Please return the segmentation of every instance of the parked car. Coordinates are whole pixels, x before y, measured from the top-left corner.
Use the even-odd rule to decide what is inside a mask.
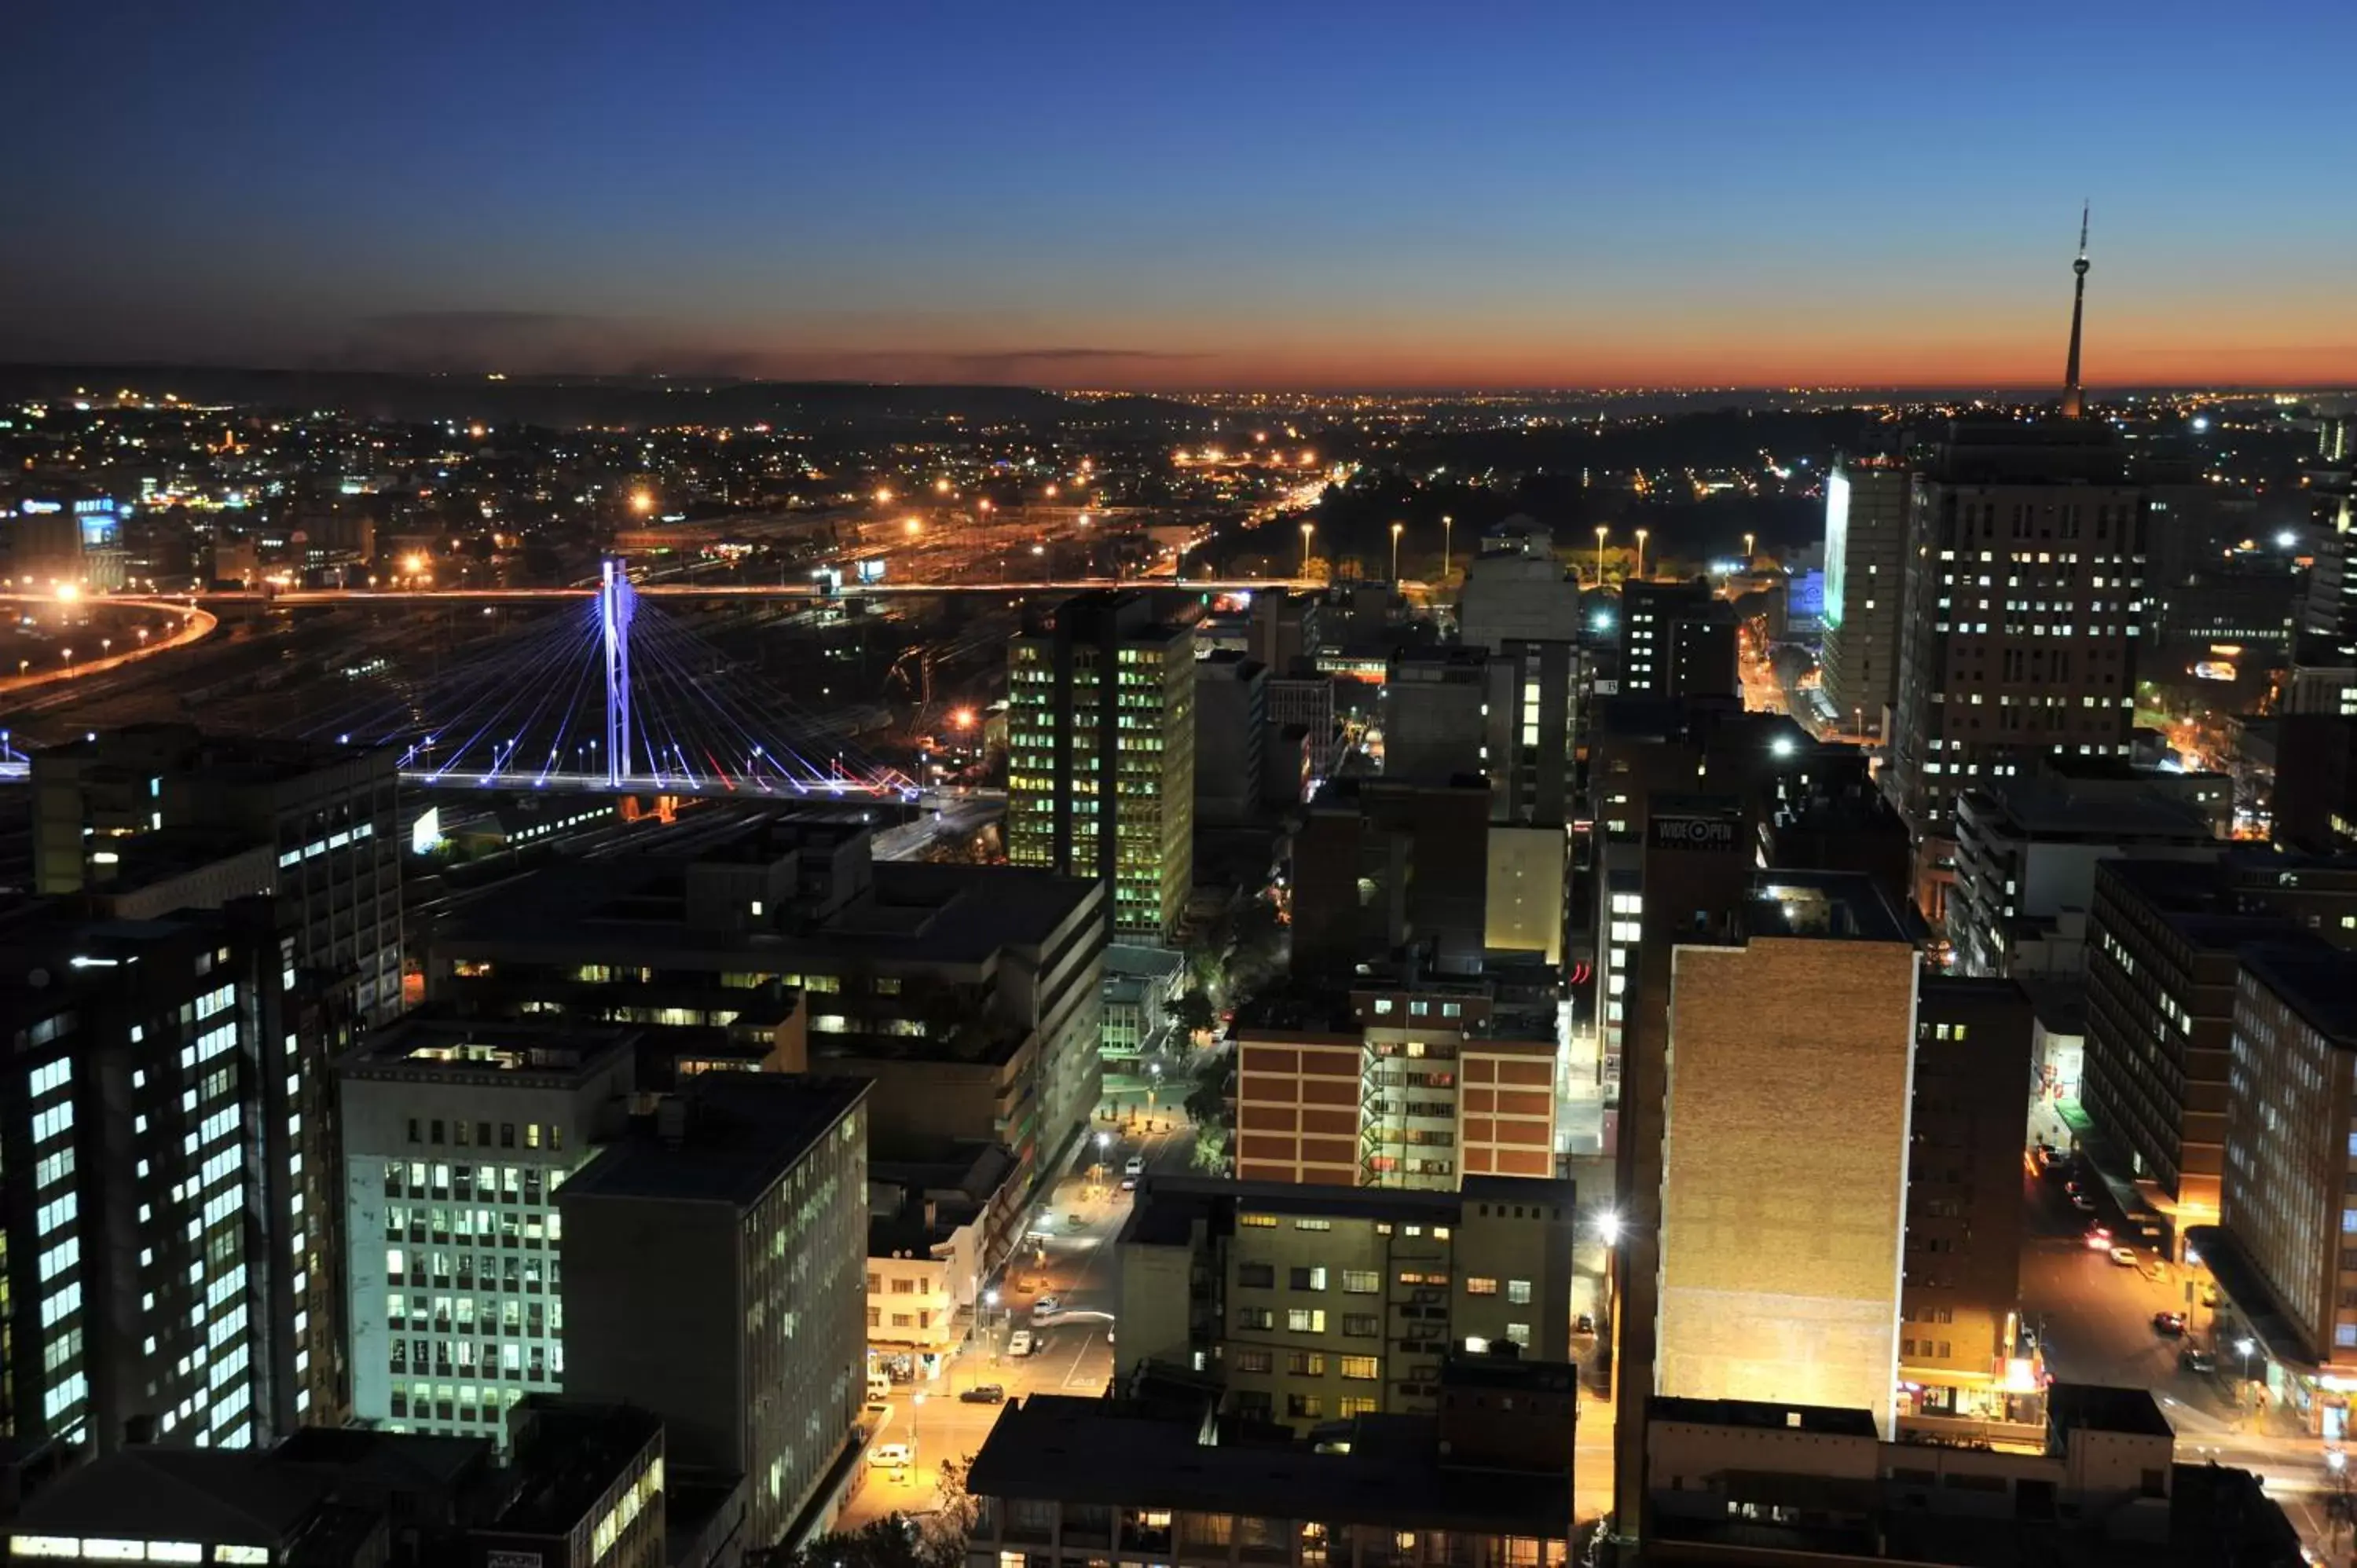
[[[2172,1337],[2181,1337],[2185,1330],[2186,1321],[2183,1314],[2169,1311],[2163,1311],[2154,1314],[2152,1320],[2154,1328],[2163,1336]]]
[[[890,1470],[908,1469],[913,1462],[913,1445],[906,1443],[896,1443],[879,1445],[870,1450],[867,1455],[867,1464],[874,1468]]]
[[[2124,1246],[2115,1246],[2110,1249],[2109,1255],[2111,1262],[2115,1265],[2133,1268],[2137,1266],[2139,1261],[2137,1255],[2133,1249]]]
[[[977,1385],[962,1391],[958,1397],[962,1402],[996,1405],[1003,1402],[1006,1397],[1003,1386],[994,1383]]]
[[[1060,1297],[1052,1294],[1040,1294],[1033,1303],[1031,1310],[1036,1314],[1051,1314],[1057,1311],[1060,1305]]]
[[[1145,1161],[1142,1155],[1133,1155],[1125,1160],[1124,1166],[1124,1174],[1130,1176],[1141,1176],[1145,1170]]]
[[[1014,1357],[1028,1357],[1035,1351],[1035,1342],[1033,1335],[1028,1330],[1017,1330],[1010,1336],[1007,1347],[1007,1355]]]
[[[2215,1370],[2214,1358],[2208,1352],[2190,1347],[2179,1351],[2179,1363],[2181,1369],[2190,1372],[2204,1373]]]

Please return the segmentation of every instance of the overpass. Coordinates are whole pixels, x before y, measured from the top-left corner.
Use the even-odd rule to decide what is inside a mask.
[[[633,585],[636,597],[710,600],[778,599],[819,602],[852,598],[987,596],[1063,595],[1111,590],[1157,590],[1216,593],[1304,590],[1325,585],[1308,579],[1273,578],[1182,579],[1146,577],[930,584],[894,583],[825,585],[815,582],[776,584],[705,584],[652,582]],[[596,599],[602,590],[597,585],[565,586],[399,589],[244,589],[199,592],[173,602],[220,607],[247,605],[291,607],[429,604],[438,602],[487,604]]]

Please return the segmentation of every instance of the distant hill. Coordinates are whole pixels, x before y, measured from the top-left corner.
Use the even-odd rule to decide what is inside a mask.
[[[471,420],[560,427],[770,423],[796,429],[834,430],[931,424],[955,414],[966,424],[1152,425],[1200,421],[1204,411],[1178,400],[1135,395],[1085,399],[1017,386],[656,380],[618,377],[517,377],[496,381],[482,376],[147,365],[0,364],[0,401],[69,397],[80,390],[109,393],[124,388],[203,404],[230,404],[286,412],[332,410],[362,418],[399,421]]]

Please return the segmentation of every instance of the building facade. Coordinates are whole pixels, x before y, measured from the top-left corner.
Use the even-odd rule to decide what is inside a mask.
[[[619,1027],[408,1021],[371,1035],[339,1064],[354,1416],[394,1431],[504,1438],[506,1413],[529,1394],[559,1391],[564,1384],[565,1299],[557,1196],[564,1181],[622,1131],[633,1082],[635,1036]]]
[[[1898,693],[1899,642],[1911,475],[1899,466],[1853,461],[1838,464],[1827,476],[1823,663],[1824,693],[1839,718],[1847,719],[1854,732],[1883,733]]]
[[[1056,608],[1051,625],[1031,627],[1010,644],[1007,842],[1010,863],[1097,879],[1111,888],[1110,929],[1123,940],[1168,942],[1176,939],[1191,885],[1196,757],[1195,660],[1191,630],[1154,620],[1149,601],[1136,593],[1081,595]]]

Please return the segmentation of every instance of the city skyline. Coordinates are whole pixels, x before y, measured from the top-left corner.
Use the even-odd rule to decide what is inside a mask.
[[[1032,5],[1010,18],[720,8],[705,24],[644,30],[618,7],[313,21],[287,6],[145,18],[133,46],[86,15],[40,16],[18,59],[46,63],[14,89],[22,112],[77,132],[19,172],[27,210],[48,215],[0,241],[0,359],[533,372],[588,371],[1118,387],[2032,386],[2059,381],[2076,209],[2095,209],[2086,368],[2091,386],[2357,381],[2357,310],[2329,263],[2357,238],[2357,218],[2313,197],[2330,135],[2332,34],[2357,42],[2357,20],[2318,5],[2276,6],[2280,27],[2218,30],[2192,8],[2095,5],[2061,16],[1982,13],[1960,27],[1834,5],[1766,23],[1728,5],[1666,19],[1504,7],[1428,30],[1408,11],[1105,16]],[[2264,124],[2263,139],[2206,128]]]

